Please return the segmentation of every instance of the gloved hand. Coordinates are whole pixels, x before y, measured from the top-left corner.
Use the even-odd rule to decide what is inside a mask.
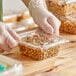
[[[41,1],[44,1],[42,0],[31,0],[29,5],[29,9],[32,16],[36,24],[38,24],[46,33],[50,34],[54,34],[59,35],[59,29],[61,22],[51,13],[45,8],[43,7],[45,6],[43,6]],[[37,4],[37,2],[38,2],[38,3]]]
[[[0,49],[6,51],[8,51],[14,47],[18,45],[17,44],[16,40],[20,40],[20,37],[10,28],[5,24],[0,22]]]

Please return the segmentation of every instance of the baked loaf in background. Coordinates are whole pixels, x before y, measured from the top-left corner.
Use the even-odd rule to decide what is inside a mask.
[[[76,34],[76,0],[49,0],[51,1],[46,0],[47,6],[49,11],[50,11],[60,19],[61,23],[60,32],[65,32],[71,34]]]
[[[61,16],[63,15],[66,16],[64,15],[76,14],[76,2],[75,0],[49,0],[51,1],[46,0],[47,6],[49,11],[53,12],[53,13]],[[72,1],[73,1],[73,2],[69,2]],[[74,1],[75,1],[75,2],[74,2]]]
[[[65,32],[71,34],[76,34],[76,14],[74,15],[62,16],[63,17],[60,16],[59,18],[61,22],[60,32],[61,30],[61,32]]]

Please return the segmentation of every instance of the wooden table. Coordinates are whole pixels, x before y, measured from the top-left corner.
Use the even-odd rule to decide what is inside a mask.
[[[9,56],[20,61],[23,65],[25,69],[24,71],[24,75],[30,75],[31,76],[32,73],[43,72],[48,72],[52,73],[53,72],[57,74],[61,74],[58,76],[76,76],[76,41],[75,43],[76,39],[76,35],[72,35],[64,34],[65,35],[61,35],[68,39],[72,41],[71,42],[63,45],[61,47],[57,57],[48,59],[41,61],[36,61],[21,55],[17,52],[13,54],[7,55]],[[18,50],[17,47],[16,50]]]

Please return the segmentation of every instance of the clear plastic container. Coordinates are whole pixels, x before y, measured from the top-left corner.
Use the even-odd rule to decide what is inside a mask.
[[[38,27],[37,26],[33,20],[33,19],[30,15],[28,10],[27,12],[25,12],[21,14],[16,14],[8,15],[3,17],[3,21],[10,27],[12,28],[17,32],[19,32],[30,29],[34,27]]]
[[[2,55],[0,55],[0,76],[24,76],[22,75],[23,71],[23,68],[21,63],[17,61]]]
[[[25,55],[32,58],[37,60],[41,60],[55,56],[56,56],[59,50],[59,45],[66,42],[66,39],[63,38],[59,36],[54,36],[56,35],[52,36],[45,33],[40,29],[38,28],[36,28],[34,29],[21,34],[19,35],[23,38],[22,39],[19,43],[20,50],[21,54]]]
[[[37,27],[37,26],[34,22],[32,18],[32,17],[28,18],[22,20],[18,22],[17,23],[14,27],[12,27],[15,31],[19,33],[20,32],[28,30],[32,28]]]
[[[28,19],[25,19],[19,22],[11,23],[5,23],[15,31],[18,33],[20,33],[24,31],[29,30],[35,27],[38,27],[38,25],[33,22],[32,19],[33,18]]]
[[[60,31],[63,32],[65,32],[71,34],[76,34],[76,14],[72,14],[74,15],[62,16],[57,17],[60,19],[61,23]]]
[[[49,11],[53,12],[53,13],[61,16],[64,15],[76,14],[76,0],[53,0],[55,1],[51,0],[48,0],[46,1]]]

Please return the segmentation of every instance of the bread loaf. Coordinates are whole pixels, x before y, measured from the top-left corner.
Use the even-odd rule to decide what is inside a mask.
[[[26,32],[26,34],[19,43],[19,46],[21,54],[25,55],[26,56],[30,57],[36,60],[41,60],[55,56],[56,56],[59,50],[59,45],[55,45],[53,46],[54,43],[59,41],[59,38],[58,37],[54,37],[46,34],[41,31],[37,31],[37,30],[38,29],[34,30],[33,31],[29,33],[30,32]]]
[[[48,10],[54,13],[55,14],[60,15],[60,16],[64,15],[64,16],[72,14],[76,14],[76,1],[73,0],[73,3],[72,0],[53,0],[47,1],[49,0],[46,1],[48,8]],[[70,3],[70,1],[71,1],[71,2]]]
[[[63,16],[58,18],[61,20],[61,25],[60,30],[61,32],[65,32],[71,34],[76,34],[76,15],[71,15],[67,16]]]

